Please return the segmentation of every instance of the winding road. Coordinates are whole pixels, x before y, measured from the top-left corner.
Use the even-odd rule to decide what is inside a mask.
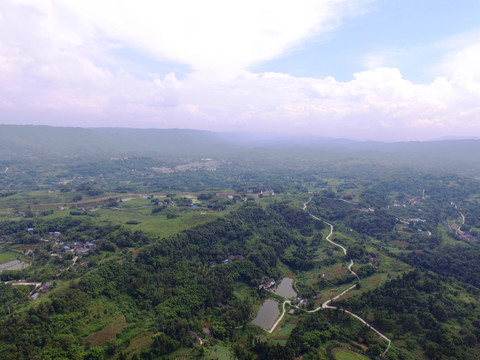
[[[379,331],[373,327],[367,322],[359,316],[347,310],[342,308],[329,305],[331,302],[336,300],[343,296],[350,291],[356,288],[356,283],[339,294],[332,298],[327,300],[318,307],[312,310],[306,310],[297,306],[291,304],[290,300],[284,297],[285,300],[282,305],[282,313],[270,330],[266,330],[270,333],[274,333],[273,332],[283,318],[286,312],[285,305],[287,304],[301,310],[309,313],[313,313],[325,309],[338,309],[350,315],[358,320],[362,323],[366,325],[370,329],[379,335],[382,339],[386,340],[388,344],[383,354],[385,355],[388,351],[391,344],[391,340]],[[330,233],[326,236],[326,240],[333,245],[338,247],[342,249],[345,256],[347,256],[347,249],[343,246],[334,242],[330,238],[333,233],[334,229],[333,225],[309,213],[315,220],[321,221],[330,226]],[[353,274],[358,280],[360,280],[359,276],[351,269],[354,264],[353,259],[350,259],[350,263],[348,267],[349,272]],[[311,199],[310,197],[309,200],[303,204],[303,210],[308,212],[307,206]]]
[[[465,217],[463,213],[459,210],[457,205],[455,205],[455,208],[459,213],[462,219],[462,223],[456,230],[457,235],[459,234],[463,234],[463,231],[461,230],[461,226],[465,224]]]

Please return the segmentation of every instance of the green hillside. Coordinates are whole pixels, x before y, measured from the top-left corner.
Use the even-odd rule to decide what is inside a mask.
[[[0,172],[0,359],[284,359],[419,359],[430,360],[475,359],[480,358],[480,263],[480,181],[473,174],[475,167],[453,171],[473,157],[462,158],[465,151],[475,151],[476,141],[417,144],[366,144],[322,139],[323,143],[249,140],[211,133],[183,130],[83,129],[3,126]]]

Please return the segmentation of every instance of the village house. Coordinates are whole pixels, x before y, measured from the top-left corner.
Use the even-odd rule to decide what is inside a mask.
[[[365,256],[365,257],[370,263],[376,267],[378,267],[378,266],[381,261],[375,254],[370,253],[366,253]]]
[[[49,281],[46,282],[41,285],[41,291],[44,293],[48,292],[50,290],[51,286],[51,282]]]
[[[271,278],[269,279],[264,283],[262,283],[259,287],[259,289],[268,289],[274,286],[275,284],[275,279]]]

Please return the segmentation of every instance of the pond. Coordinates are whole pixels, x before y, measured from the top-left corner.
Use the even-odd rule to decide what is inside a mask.
[[[280,314],[280,311],[278,307],[279,303],[272,299],[266,299],[259,310],[254,320],[252,320],[252,324],[259,326],[265,329],[270,329],[273,325]]]
[[[285,277],[287,278],[283,278],[275,291],[275,293],[284,297],[289,298],[295,297],[298,295],[297,294],[293,288],[293,281],[295,281],[291,278]]]

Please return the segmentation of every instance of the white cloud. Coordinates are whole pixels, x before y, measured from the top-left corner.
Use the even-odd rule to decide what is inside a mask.
[[[480,67],[477,65],[480,64],[480,29],[457,35],[452,37],[437,45],[440,49],[444,50],[444,55],[440,62],[433,67],[433,71],[448,77],[453,76],[460,78],[471,78],[476,81],[480,81]]]
[[[445,135],[480,135],[480,107],[479,48],[475,38],[471,37],[448,48],[434,81],[426,84],[416,84],[403,78],[400,70],[388,65],[388,54],[371,63],[370,70],[357,73],[352,81],[342,82],[332,78],[301,78],[279,73],[254,74],[248,71],[249,66],[275,57],[314,34],[334,28],[345,17],[360,11],[362,2],[332,1],[307,1],[294,5],[289,1],[276,1],[231,3],[211,1],[195,2],[177,1],[168,6],[161,2],[148,2],[42,0],[22,1],[4,0],[0,5],[0,113],[4,122],[23,122],[83,126],[182,127],[218,130],[250,130],[316,134],[339,137],[372,138],[391,140],[433,138]],[[124,63],[115,58],[110,51],[123,46],[134,47],[159,59],[167,59],[190,65],[193,71],[179,79],[173,72],[164,76],[136,78]]]
[[[165,59],[189,65],[195,70],[212,71],[223,73],[245,68],[280,55],[288,49],[309,38],[338,26],[344,18],[361,12],[362,6],[372,0],[306,0],[295,3],[289,0],[252,0],[232,1],[214,0],[196,1],[188,0],[166,1],[139,0],[134,2],[127,0],[85,0],[81,1],[57,0],[53,3],[60,4],[81,19],[88,22],[104,36],[149,53],[159,59]]]

